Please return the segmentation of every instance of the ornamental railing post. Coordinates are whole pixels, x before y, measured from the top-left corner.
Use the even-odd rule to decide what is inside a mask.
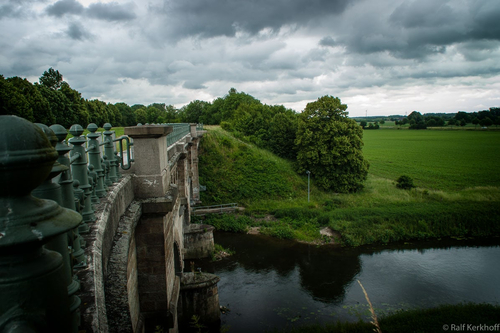
[[[100,144],[97,138],[101,137],[96,132],[98,128],[96,124],[92,123],[87,126],[87,130],[91,133],[87,134],[88,142],[88,148],[89,164],[92,164],[94,166],[94,170],[97,174],[96,193],[99,198],[105,197],[107,192],[104,186],[104,170],[101,164],[101,153]]]
[[[49,332],[71,332],[70,305],[63,267],[62,256],[58,253],[47,249],[42,246],[59,235],[64,235],[70,230],[75,228],[81,221],[81,216],[76,212],[63,208],[53,201],[36,198],[31,195],[32,191],[46,180],[58,155],[41,129],[28,121],[15,116],[0,116],[0,185],[0,250],[0,332]]]
[[[81,136],[84,130],[81,125],[76,124],[70,127],[70,133],[74,136],[68,141],[74,146],[70,154],[72,171],[74,178],[80,182],[79,188],[84,191],[84,203],[82,213],[84,223],[85,222],[95,222],[95,216],[91,201],[91,194],[92,190],[88,180],[86,151],[84,145],[86,141],[86,138]]]
[[[61,197],[62,195],[60,206],[76,211],[75,201],[74,199],[75,195],[73,189],[73,181],[70,166],[70,159],[65,155],[73,149],[64,142],[67,135],[66,129],[62,126],[57,124],[49,127],[54,133],[58,140],[55,148],[59,155],[58,162],[66,167],[62,172],[59,178],[59,184],[61,187]],[[73,252],[75,268],[80,268],[86,266],[86,257],[81,246],[85,246],[85,242],[79,233],[79,227],[68,232],[69,244],[73,248]]]
[[[118,182],[118,178],[116,172],[116,167],[118,162],[115,160],[113,139],[112,137],[113,131],[109,130],[113,127],[108,122],[102,127],[106,130],[102,133],[105,135],[104,142],[104,151],[109,163],[110,168],[109,169],[109,178],[112,183]]]
[[[80,313],[79,308],[81,304],[81,300],[76,294],[80,287],[80,283],[74,279],[72,274],[73,266],[70,252],[68,250],[68,235],[65,233],[55,237],[44,246],[50,250],[56,251],[61,254],[63,262],[63,269],[64,281],[67,287],[68,296],[70,303],[71,332],[77,333],[80,322]],[[42,184],[32,191],[32,195],[41,199],[46,199],[55,201],[58,205],[62,205],[62,199],[61,186],[57,183],[51,180],[69,168],[56,160],[48,176]],[[51,129],[45,125],[41,124],[36,124],[42,129],[52,145],[55,148],[58,141],[57,137]]]

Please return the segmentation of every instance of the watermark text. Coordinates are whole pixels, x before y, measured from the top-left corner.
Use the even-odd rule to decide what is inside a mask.
[[[500,332],[500,323],[498,323],[493,325],[481,324],[447,324],[443,325],[443,330],[445,331],[458,332]]]

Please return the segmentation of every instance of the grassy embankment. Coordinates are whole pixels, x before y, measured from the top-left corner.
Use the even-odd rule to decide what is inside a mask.
[[[370,164],[370,173],[364,190],[354,194],[339,194],[322,192],[311,184],[311,202],[307,203],[307,177],[296,175],[292,163],[281,159],[266,151],[240,141],[218,127],[208,127],[209,131],[202,140],[202,152],[200,158],[200,183],[207,186],[207,192],[202,192],[202,201],[206,204],[235,202],[246,207],[245,214],[208,217],[207,221],[222,230],[244,231],[253,226],[261,226],[261,232],[278,237],[308,241],[321,239],[319,228],[327,226],[341,233],[341,245],[356,246],[365,244],[435,238],[450,236],[461,237],[500,235],[500,177],[496,167],[500,164],[500,133],[485,131],[431,131],[381,130],[365,131],[365,141],[364,153]],[[408,191],[395,188],[395,179],[404,174],[414,178],[417,189]],[[270,215],[274,218],[262,219]]]
[[[381,332],[388,333],[415,332],[418,333],[440,333],[448,331],[474,331],[481,331],[480,327],[483,327],[482,331],[499,331],[498,318],[500,318],[500,306],[487,304],[459,304],[457,305],[442,305],[435,308],[427,309],[418,309],[398,312],[379,318]],[[284,330],[275,330],[272,332],[309,333],[365,333],[374,332],[374,327],[371,323],[360,321],[355,323],[347,322],[339,322],[323,325],[306,325]],[[466,324],[461,328],[459,324]],[[471,325],[468,329],[466,325]]]

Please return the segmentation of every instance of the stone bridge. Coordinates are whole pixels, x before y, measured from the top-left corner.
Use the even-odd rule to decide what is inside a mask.
[[[184,260],[209,256],[213,248],[212,226],[190,224],[191,207],[199,203],[198,154],[200,141],[204,132],[198,124],[145,125],[125,128],[125,137],[115,138],[110,124],[106,124],[103,139],[96,131],[98,127],[90,123],[88,136],[82,136],[83,129],[78,124],[71,127],[70,132],[73,136],[66,145],[66,131],[59,126],[37,126],[15,116],[0,116],[0,295],[0,332],[151,332],[160,325],[164,332],[177,332],[197,314],[205,325],[218,325],[220,316],[216,275],[184,270]],[[133,140],[133,150],[125,154],[115,150],[115,141],[120,143]]]

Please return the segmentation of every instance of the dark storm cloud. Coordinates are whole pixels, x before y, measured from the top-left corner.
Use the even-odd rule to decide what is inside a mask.
[[[135,19],[136,15],[134,12],[135,6],[133,3],[119,4],[115,2],[107,3],[100,3],[100,2],[91,4],[87,9],[76,0],[61,0],[46,8],[46,13],[51,16],[61,17],[67,14],[71,14],[75,15],[84,14],[92,18],[108,21],[127,21]]]
[[[5,18],[21,18],[26,16],[32,13],[31,4],[38,2],[46,2],[46,0],[8,0],[3,2],[0,6],[0,19]]]
[[[47,14],[52,16],[61,17],[65,15],[66,14],[76,14],[74,15],[80,14],[84,11],[84,7],[77,1],[73,0],[61,0],[49,6],[46,9]]]
[[[135,5],[132,3],[127,3],[122,5],[115,2],[110,3],[95,3],[90,5],[87,10],[87,16],[94,18],[109,21],[127,21],[135,19],[136,15],[133,10],[135,9]]]
[[[337,45],[334,39],[330,36],[326,36],[320,40],[319,45],[323,46],[327,46],[332,47]]]
[[[270,28],[276,31],[284,25],[291,24],[304,25],[312,20],[329,15],[340,15],[353,0],[255,0],[251,1],[243,0],[236,1],[218,0],[209,1],[205,0],[165,0],[164,11],[169,22],[170,33],[177,37],[197,35],[204,37],[225,36],[233,36],[238,29],[254,34],[265,28]]]
[[[88,32],[85,29],[81,24],[77,23],[71,23],[68,28],[66,32],[69,37],[75,40],[82,40],[89,39],[92,35]]]
[[[204,85],[199,83],[200,82],[194,81],[187,81],[183,83],[183,88],[195,90],[205,89],[208,88]]]
[[[459,43],[470,42],[476,40],[500,40],[500,25],[496,23],[500,14],[500,7],[496,0],[475,1],[465,5],[461,3],[450,1],[420,0],[422,1],[405,1],[395,8],[386,13],[382,11],[375,13],[371,11],[359,11],[355,25],[351,22],[354,17],[344,18],[344,29],[339,29],[332,27],[339,35],[334,37],[337,44],[345,46],[349,53],[370,54],[380,52],[387,52],[394,57],[404,59],[412,59],[423,60],[430,56],[445,53],[448,47]],[[327,36],[321,41],[328,41]]]

